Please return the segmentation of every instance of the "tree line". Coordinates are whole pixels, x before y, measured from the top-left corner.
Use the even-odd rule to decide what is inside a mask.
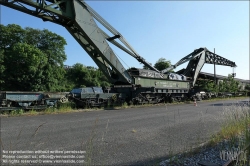
[[[0,23],[0,30],[1,34],[0,41],[0,91],[50,91],[48,92],[57,91],[69,91],[76,87],[101,86],[103,87],[110,86],[110,84],[102,71],[97,68],[89,66],[86,66],[80,63],[75,64],[69,68],[65,68],[64,63],[67,58],[65,51],[66,40],[62,37],[46,29],[41,30],[28,27],[24,28],[15,24],[9,24],[5,26]],[[208,81],[199,82],[204,89],[212,91],[236,91],[238,84],[232,77],[229,77],[227,81],[223,81],[219,86],[215,87]],[[171,65],[171,62],[161,57],[153,66],[160,71],[167,68]],[[143,69],[147,69],[144,65]]]
[[[233,76],[229,74],[228,77],[222,80],[221,80],[215,84],[213,80],[209,80],[205,79],[201,80],[198,80],[197,83],[200,88],[200,89],[211,92],[235,92],[241,91],[242,88],[239,82],[240,81],[236,81]],[[248,85],[246,85],[245,90],[250,90],[248,87],[250,86]]]

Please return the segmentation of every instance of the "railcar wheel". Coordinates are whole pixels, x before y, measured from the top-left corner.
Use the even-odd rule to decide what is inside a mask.
[[[117,97],[115,93],[113,96],[112,94],[112,100],[115,101],[117,100]]]
[[[68,98],[64,96],[65,97],[62,97],[58,100],[62,103],[64,103],[68,102]]]
[[[172,103],[176,100],[175,99],[174,97],[170,97],[170,103]]]
[[[129,106],[133,104],[134,103],[130,100],[131,101],[127,101],[127,103]]]
[[[46,98],[50,98],[50,95],[48,94],[45,95]]]

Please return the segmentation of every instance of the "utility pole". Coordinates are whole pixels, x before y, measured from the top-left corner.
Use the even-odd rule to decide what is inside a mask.
[[[216,73],[215,60],[216,56],[215,58],[215,47],[214,50],[214,83],[216,87]]]
[[[235,78],[236,74],[234,70],[235,68],[234,66],[233,69],[232,77]]]

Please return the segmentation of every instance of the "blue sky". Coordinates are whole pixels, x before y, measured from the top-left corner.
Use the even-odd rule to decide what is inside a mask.
[[[211,51],[215,50],[216,54],[235,62],[238,66],[235,70],[237,78],[245,79],[249,79],[249,1],[87,1],[88,4],[116,29],[121,33],[135,50],[150,63],[154,64],[161,57],[171,61],[173,65],[179,60],[190,53],[195,49],[202,47],[206,47]],[[17,24],[23,27],[30,27],[40,29],[47,29],[64,37],[68,43],[65,49],[67,56],[67,60],[64,65],[72,65],[76,63],[81,63],[87,66],[97,66],[94,62],[68,32],[61,26],[48,22],[44,22],[38,18],[1,6],[1,24],[5,25],[10,24]],[[143,65],[129,55],[113,47],[116,54],[124,61],[124,67],[137,67],[142,68]],[[233,71],[231,67],[223,66],[216,66],[216,74],[227,76]],[[202,70],[204,72],[213,73],[213,65],[205,64]],[[186,67],[187,63],[176,68],[176,71]]]

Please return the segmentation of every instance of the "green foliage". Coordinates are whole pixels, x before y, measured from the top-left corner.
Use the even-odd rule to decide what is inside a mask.
[[[201,89],[206,91],[213,92],[217,92],[217,86],[215,86],[213,81],[209,80],[197,80],[197,84],[199,85]]]
[[[3,50],[0,49],[0,77],[1,75],[0,80],[0,91],[3,90],[3,85],[5,81],[4,82],[4,77],[3,74],[4,76],[5,67],[3,63],[4,63],[4,55]]]
[[[208,91],[214,92],[215,90],[214,86],[215,88],[214,83],[213,81],[207,81],[207,83],[205,83],[205,89]]]
[[[160,71],[165,69],[171,66],[171,62],[166,60],[165,58],[161,58],[155,63],[154,67]]]
[[[39,49],[25,43],[16,43],[9,49],[5,55],[5,66],[7,70],[6,71],[6,80],[5,78],[6,89],[17,90],[31,90],[31,89],[35,91],[43,90],[44,88],[42,84],[42,80],[44,77],[42,72],[43,66],[47,63],[47,59],[44,55]]]
[[[47,30],[41,30],[29,28],[22,29],[19,25],[10,24],[6,26],[0,25],[1,36],[0,41],[0,72],[1,76],[0,80],[1,90],[40,91],[60,91],[61,89],[65,89],[64,81],[61,81],[64,79],[65,71],[63,67],[63,62],[67,59],[64,51],[64,47],[66,43],[65,39],[58,35]]]
[[[240,90],[239,83],[238,81],[234,80],[234,78],[230,75],[229,74],[228,78],[224,79],[223,81],[219,83],[219,91],[222,92],[236,92]]]
[[[38,48],[44,52],[48,60],[44,68],[44,73],[46,76],[43,81],[42,83],[46,85],[46,90],[49,91],[60,91],[62,88],[61,80],[64,78],[65,71],[63,67],[63,63],[66,59],[66,55],[64,51],[64,47],[66,43],[65,39],[58,35],[47,30],[44,30],[40,32],[40,40],[37,42]]]
[[[246,90],[250,91],[250,84],[248,84],[245,86],[245,90]]]
[[[197,83],[201,88],[203,90],[213,92],[237,92],[239,91],[241,87],[239,86],[239,82],[234,79],[230,74],[227,78],[221,81],[220,80],[216,86],[214,83],[214,81],[208,80],[198,80]]]
[[[72,66],[72,68],[67,70],[67,77],[71,82],[74,87],[80,87],[97,86],[101,86],[105,87],[106,86],[110,86],[110,84],[105,76],[100,70],[93,67],[88,66],[86,67],[83,65],[79,63],[76,64]]]
[[[18,110],[12,110],[10,113],[11,116],[15,116],[22,115],[24,114],[24,110],[20,109]]]
[[[6,50],[10,49],[13,45],[17,43],[21,43],[24,42],[24,36],[25,30],[21,28],[21,26],[14,24],[9,24],[6,26],[0,24],[0,30],[1,34],[0,43],[0,48],[4,50]]]

